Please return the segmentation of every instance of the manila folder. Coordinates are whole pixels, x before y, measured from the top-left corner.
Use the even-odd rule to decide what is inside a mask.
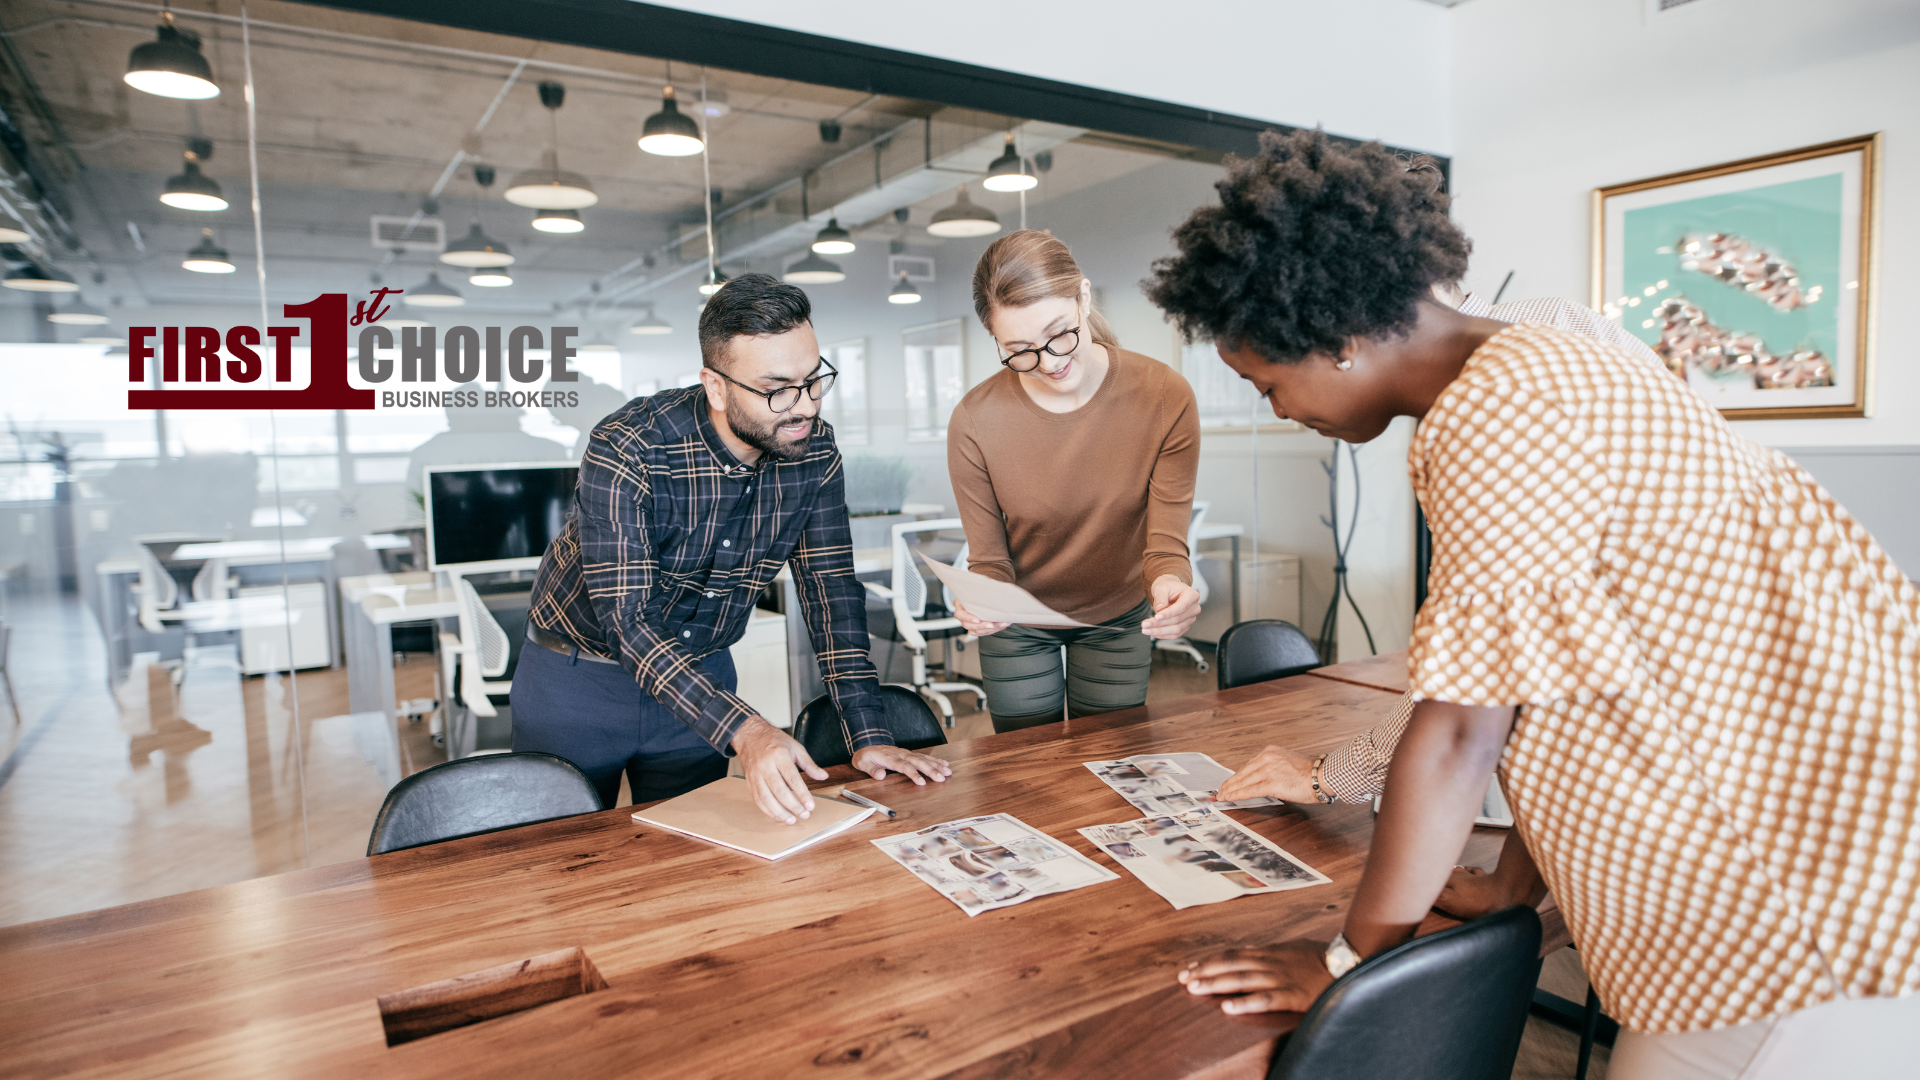
[[[1083,627],[1093,625],[1075,620],[1050,608],[1022,587],[929,559],[923,553],[921,557],[971,614],[983,620],[1046,627]]]
[[[772,860],[784,857],[854,826],[875,811],[829,798],[815,797],[812,814],[791,826],[770,819],[755,805],[748,780],[738,777],[727,777],[632,814],[633,819]]]

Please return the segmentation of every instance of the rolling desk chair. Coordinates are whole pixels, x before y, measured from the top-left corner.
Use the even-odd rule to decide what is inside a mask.
[[[984,689],[965,682],[933,682],[926,661],[928,639],[962,637],[965,633],[958,620],[943,610],[928,618],[929,591],[908,539],[930,533],[964,528],[959,518],[942,518],[896,524],[891,527],[892,568],[890,586],[866,582],[865,587],[891,604],[897,635],[912,653],[911,686],[941,711],[944,724],[950,728],[955,718],[947,693],[974,693],[978,705],[984,705]]]
[[[388,794],[371,831],[366,855],[371,856],[603,809],[593,785],[579,769],[565,759],[542,753],[514,753],[441,763],[402,779]]]
[[[189,602],[230,599],[235,584],[229,577],[225,562],[217,558],[178,558],[174,552],[188,544],[221,542],[224,537],[176,533],[138,536],[132,538],[139,553],[138,622],[149,634],[164,635],[179,631],[180,655],[173,656],[171,643],[162,643],[161,658],[171,669],[172,683],[178,688],[185,676],[185,648],[199,644],[201,635],[221,634],[231,636],[239,629],[234,612],[208,614],[204,608],[194,612]]]
[[[457,634],[441,633],[441,701],[451,703],[445,735],[450,760],[476,753],[498,753],[510,746],[510,698],[513,672],[524,640],[530,582],[508,582],[503,592],[490,588],[486,596],[465,576],[451,575],[459,609]]]
[[[1186,543],[1190,561],[1193,584],[1199,595],[1199,600],[1202,605],[1209,599],[1210,591],[1206,579],[1201,570],[1197,552],[1198,536],[1210,505],[1208,501],[1195,501],[1192,505]],[[1198,671],[1203,673],[1209,670],[1209,663],[1188,638],[1182,637],[1176,639],[1155,641],[1155,650],[1180,653],[1191,657],[1196,664]]]

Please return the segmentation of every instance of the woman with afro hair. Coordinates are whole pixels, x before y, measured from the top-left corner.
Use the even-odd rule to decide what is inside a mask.
[[[1204,338],[1285,417],[1342,441],[1369,442],[1401,415],[1418,419],[1408,470],[1435,539],[1427,601],[1417,615],[1408,663],[1414,713],[1393,756],[1365,875],[1334,943],[1293,941],[1196,960],[1179,980],[1232,1013],[1305,1009],[1339,974],[1411,937],[1451,874],[1496,764],[1520,837],[1560,905],[1604,1008],[1624,1027],[1608,1069],[1615,1079],[1805,1076],[1843,1061],[1851,1078],[1906,1076],[1920,1053],[1920,812],[1920,593],[1846,511],[1786,456],[1743,439],[1683,382],[1640,354],[1567,330],[1474,317],[1435,300],[1433,290],[1462,278],[1469,250],[1429,169],[1411,168],[1377,145],[1343,147],[1318,132],[1263,136],[1258,155],[1231,163],[1216,205],[1197,210],[1174,234],[1178,253],[1157,263],[1146,291],[1190,338]],[[1220,798],[1261,794],[1250,778]]]

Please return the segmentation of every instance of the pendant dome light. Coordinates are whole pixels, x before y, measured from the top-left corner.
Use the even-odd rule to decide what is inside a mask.
[[[124,346],[126,342],[125,332],[116,334],[100,331],[92,331],[81,335],[78,339],[79,344],[118,346]]]
[[[124,81],[135,88],[157,96],[188,100],[201,100],[217,97],[221,92],[200,49],[200,38],[196,33],[175,28],[172,12],[163,10],[156,40],[138,45],[131,50]]]
[[[663,88],[662,109],[646,119],[638,145],[645,152],[659,156],[682,157],[700,153],[705,145],[699,126],[693,119],[680,113],[671,82],[671,69],[669,64],[668,73],[668,84]]]
[[[29,263],[23,267],[8,271],[4,279],[0,279],[0,286],[22,291],[51,293],[78,292],[80,287],[71,277],[56,269],[44,269],[37,264]]]
[[[698,290],[702,296],[709,297],[720,291],[729,279],[724,273],[715,268],[710,273],[707,279],[698,286]]]
[[[492,288],[507,287],[513,285],[513,279],[504,267],[489,267],[476,270],[468,279],[469,283],[478,286]]]
[[[109,321],[108,316],[77,298],[75,302],[64,308],[52,311],[47,317],[48,322],[64,325],[95,326],[104,325]]]
[[[1000,231],[1001,227],[996,215],[989,209],[971,202],[963,184],[955,202],[948,207],[935,213],[926,229],[930,234],[942,238],[970,238],[991,235]]]
[[[573,234],[583,231],[584,225],[576,209],[541,209],[532,220],[533,228],[544,232],[558,234]]]
[[[465,299],[457,290],[441,282],[436,271],[430,271],[427,281],[404,292],[404,300],[407,305],[417,307],[456,307],[465,305]]]
[[[468,268],[496,268],[511,265],[515,260],[507,245],[485,234],[480,222],[476,204],[476,213],[468,234],[459,240],[448,244],[439,257],[441,263]],[[486,165],[475,165],[473,172],[475,181],[484,193],[496,177],[493,167]]]
[[[163,204],[179,209],[204,212],[225,211],[229,206],[218,183],[200,170],[200,162],[212,156],[211,140],[195,139],[190,141],[184,155],[185,164],[183,172],[170,178],[160,198]]]
[[[578,347],[578,351],[583,352],[606,353],[617,353],[619,349],[618,345],[608,339],[604,332],[595,330],[591,339]]]
[[[839,225],[836,216],[831,218],[827,226],[819,231],[811,246],[812,252],[823,255],[836,255],[852,253],[857,249],[850,233]]]
[[[888,298],[889,303],[901,305],[919,303],[922,299],[922,295],[908,278],[907,274],[903,271],[900,275],[898,281],[889,293]]]
[[[596,205],[598,197],[585,175],[559,170],[557,151],[557,113],[564,102],[564,85],[556,81],[543,81],[538,84],[539,97],[550,116],[550,145],[539,167],[519,173],[504,192],[506,201],[525,207],[543,210],[575,210]],[[545,231],[579,231],[550,229]]]
[[[1015,148],[1015,136],[1010,132],[1005,135],[1005,148],[1002,155],[991,163],[982,184],[985,189],[998,192],[1016,192],[1029,190],[1038,185],[1038,178],[1025,172],[1025,162],[1018,155]]]
[[[638,335],[661,335],[673,333],[673,328],[670,323],[659,318],[650,303],[647,309],[647,314],[641,319],[633,323],[629,329],[630,333]]]
[[[13,244],[26,243],[31,240],[31,235],[21,223],[0,219],[0,243],[8,243]]]
[[[783,281],[794,284],[824,284],[837,283],[845,280],[846,275],[840,266],[810,251],[805,257],[789,266],[783,275]]]
[[[198,273],[221,274],[233,273],[236,269],[225,250],[217,244],[210,229],[203,229],[203,240],[190,251],[181,265],[185,269]]]

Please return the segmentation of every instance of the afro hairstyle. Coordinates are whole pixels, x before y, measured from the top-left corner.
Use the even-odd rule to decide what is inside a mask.
[[[1273,362],[1294,363],[1314,352],[1337,356],[1352,337],[1403,338],[1416,322],[1418,300],[1429,297],[1432,285],[1459,281],[1466,269],[1471,243],[1449,219],[1439,170],[1427,159],[1402,160],[1377,143],[1342,147],[1317,129],[1284,134],[1263,131],[1256,156],[1229,159],[1227,176],[1216,183],[1221,205],[1200,208],[1172,232],[1178,254],[1157,260],[1143,287],[1149,299],[1167,313],[1187,339],[1205,338],[1253,349]]]

